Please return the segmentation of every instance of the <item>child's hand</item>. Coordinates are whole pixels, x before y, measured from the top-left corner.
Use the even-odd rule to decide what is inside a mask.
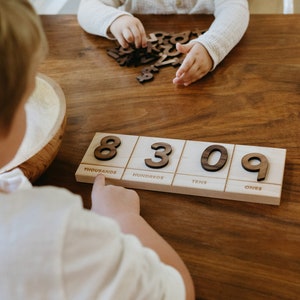
[[[134,44],[136,48],[145,47],[147,46],[147,39],[145,31],[143,25],[139,19],[135,17],[126,15],[118,18],[112,23],[110,27],[110,31],[120,44],[123,48],[127,48],[130,44]]]
[[[176,73],[176,77],[172,80],[174,84],[183,85],[187,86],[193,82],[194,82],[206,75],[212,68],[213,62],[210,56],[205,47],[201,44],[197,42],[193,42],[183,45],[177,42],[176,46],[177,50],[186,55],[186,56],[182,64]]]
[[[102,215],[110,217],[115,218],[121,215],[130,214],[139,215],[140,209],[139,197],[134,190],[126,189],[122,187],[110,185],[105,185],[105,179],[104,175],[100,174],[95,178],[95,180],[92,191],[92,208],[91,210]]]

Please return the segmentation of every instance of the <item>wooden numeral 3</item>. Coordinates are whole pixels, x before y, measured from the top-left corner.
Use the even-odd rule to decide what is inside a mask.
[[[151,168],[155,168],[156,169],[165,167],[168,163],[169,161],[169,157],[167,157],[171,154],[172,150],[172,146],[167,143],[161,142],[157,143],[152,144],[151,148],[155,150],[163,149],[163,151],[156,151],[155,153],[155,157],[162,159],[161,160],[157,162],[156,162],[149,158],[144,160],[146,165]]]

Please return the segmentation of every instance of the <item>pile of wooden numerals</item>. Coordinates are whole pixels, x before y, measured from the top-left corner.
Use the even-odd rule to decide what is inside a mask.
[[[136,67],[142,65],[151,64],[143,69],[142,68],[141,74],[136,79],[141,83],[152,80],[154,76],[153,73],[158,73],[160,67],[167,66],[171,66],[175,67],[181,64],[182,60],[182,54],[176,48],[176,43],[184,44],[204,33],[206,30],[197,30],[181,32],[176,34],[164,32],[154,32],[149,34],[149,38],[147,42],[147,47],[143,48],[136,48],[133,46],[126,48],[119,46],[107,50],[107,54],[116,60],[120,66],[132,66]]]

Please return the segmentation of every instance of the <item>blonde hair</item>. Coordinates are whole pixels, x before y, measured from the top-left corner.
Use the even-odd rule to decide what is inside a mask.
[[[8,131],[11,125],[15,112],[23,97],[28,87],[30,78],[38,64],[45,57],[47,50],[47,42],[39,17],[27,0],[0,0],[0,130]]]

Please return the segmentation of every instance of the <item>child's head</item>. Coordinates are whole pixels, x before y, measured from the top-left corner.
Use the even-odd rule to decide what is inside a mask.
[[[0,143],[12,134],[12,129],[17,127],[13,126],[18,116],[23,116],[18,111],[24,111],[24,106],[35,85],[35,77],[38,65],[46,54],[47,48],[46,38],[39,18],[32,7],[27,0],[0,0]],[[22,140],[25,132],[24,128],[20,128],[21,133],[14,133],[15,138],[17,135]],[[1,148],[0,150],[0,156],[3,155]],[[0,166],[3,161],[0,157]]]

